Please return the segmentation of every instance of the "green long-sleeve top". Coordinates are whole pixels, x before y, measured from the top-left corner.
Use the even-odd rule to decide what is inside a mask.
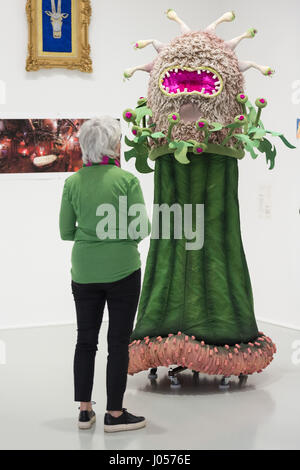
[[[76,173],[66,179],[63,191],[59,220],[61,239],[75,242],[72,250],[71,269],[72,280],[79,283],[101,283],[117,281],[129,275],[141,266],[138,243],[150,233],[150,223],[148,219],[142,192],[138,179],[130,173],[118,167],[110,162],[110,164],[85,166]],[[129,209],[134,204],[139,204],[139,210],[136,215],[128,214]],[[143,234],[139,234],[130,232],[130,224],[135,224],[138,233],[144,226]],[[127,206],[124,201],[127,196]],[[109,213],[112,217],[108,221]],[[122,201],[120,206],[120,195]]]

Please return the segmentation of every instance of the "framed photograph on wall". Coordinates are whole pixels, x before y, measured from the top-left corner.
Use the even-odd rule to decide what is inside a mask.
[[[27,0],[26,9],[28,24],[28,54],[26,66],[27,71],[37,71],[43,68],[65,68],[73,70],[78,68],[81,72],[92,73],[92,62],[90,56],[90,47],[88,37],[88,33],[91,15],[91,4],[90,0]]]
[[[82,166],[82,154],[79,141],[79,135],[81,127],[88,118],[59,118],[55,119],[45,118],[13,119],[4,119],[0,118],[0,175],[19,174],[44,174],[74,172],[78,171]],[[116,165],[121,167],[121,159],[116,156]]]

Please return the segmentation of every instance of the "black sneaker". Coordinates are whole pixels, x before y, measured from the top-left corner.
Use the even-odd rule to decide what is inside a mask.
[[[89,411],[88,410],[84,411],[80,411],[78,422],[78,425],[79,429],[90,429],[92,426],[96,421],[96,415],[94,411],[93,410]]]
[[[146,418],[139,416],[135,416],[129,413],[126,408],[123,408],[123,414],[117,418],[113,417],[110,413],[106,413],[104,419],[104,432],[113,432],[133,430],[142,428],[146,426]]]

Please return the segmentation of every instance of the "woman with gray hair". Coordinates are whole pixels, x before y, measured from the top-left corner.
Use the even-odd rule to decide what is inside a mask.
[[[107,375],[106,374],[107,404],[104,422],[104,431],[109,432],[142,428],[146,425],[145,417],[131,415],[123,406],[123,396],[126,388],[128,364],[128,348],[140,292],[141,276],[138,243],[150,233],[150,225],[147,215],[143,196],[138,179],[130,173],[121,169],[119,163],[121,134],[120,123],[111,117],[106,116],[84,122],[79,136],[83,157],[83,167],[65,181],[60,212],[60,233],[63,240],[75,241],[72,252],[72,290],[76,307],[78,333],[74,361],[74,377],[75,401],[80,401],[79,429],[89,429],[96,420],[91,401],[94,373],[94,366],[99,334],[104,308],[107,302],[109,315]],[[139,212],[139,218],[133,218],[132,214]]]

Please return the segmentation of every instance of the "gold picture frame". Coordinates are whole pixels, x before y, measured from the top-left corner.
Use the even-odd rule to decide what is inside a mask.
[[[60,68],[64,68],[72,70],[79,70],[86,73],[93,73],[92,62],[90,57],[89,32],[89,27],[92,11],[90,0],[69,0],[69,7],[72,14],[70,15],[63,13],[57,28],[54,28],[50,11],[43,11],[43,0],[27,0],[26,9],[28,24],[28,55],[26,65],[26,72],[37,71],[41,69]],[[49,26],[52,21],[53,34],[53,38],[57,39],[61,39],[62,35],[64,18],[69,16],[69,31],[71,47],[68,51],[45,51],[44,43],[43,16],[46,12],[48,16]],[[59,10],[63,4],[61,0],[51,0],[52,12],[54,8]],[[56,31],[60,26],[60,31]]]

